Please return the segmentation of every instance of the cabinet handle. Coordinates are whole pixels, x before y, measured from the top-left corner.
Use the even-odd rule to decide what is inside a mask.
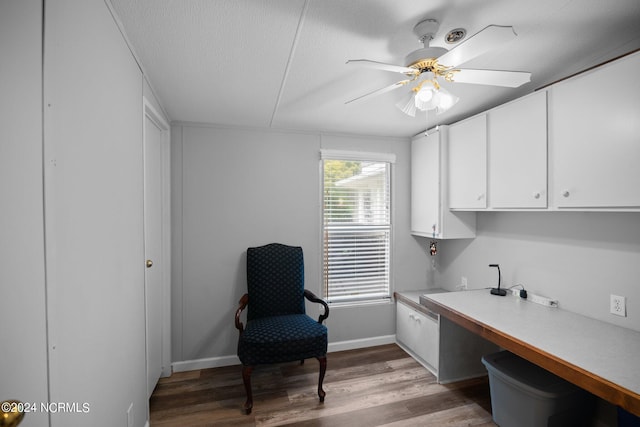
[[[563,197],[568,198],[570,196],[570,192],[568,190],[564,190],[562,194]]]
[[[481,194],[477,197],[477,199],[478,201],[483,199],[485,196],[485,194],[483,193]]]
[[[541,193],[539,192],[535,192],[534,191],[533,196],[535,199],[539,199],[541,197]]]

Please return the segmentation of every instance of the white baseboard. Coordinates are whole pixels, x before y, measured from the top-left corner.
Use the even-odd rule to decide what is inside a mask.
[[[208,358],[175,362],[172,365],[173,372],[180,372],[211,368],[228,366],[239,365],[240,361],[236,355],[227,356]]]
[[[200,359],[174,362],[172,365],[172,372],[180,372],[211,368],[228,366],[239,365],[240,361],[236,355],[226,356]],[[362,348],[395,343],[395,335],[383,336],[329,343],[328,348],[328,353]]]

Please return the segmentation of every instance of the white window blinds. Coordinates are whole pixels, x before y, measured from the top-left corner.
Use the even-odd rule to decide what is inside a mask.
[[[323,266],[324,296],[331,303],[339,303],[372,301],[390,298],[390,252],[391,228],[390,161],[374,160],[356,160],[354,156],[347,155],[345,159],[340,159],[338,155],[327,156],[323,152]]]

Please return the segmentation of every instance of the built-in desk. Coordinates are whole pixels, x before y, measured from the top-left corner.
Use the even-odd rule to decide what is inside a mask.
[[[394,292],[397,303],[396,316],[396,340],[398,344],[434,374],[439,383],[448,383],[479,376],[486,375],[486,369],[481,362],[482,355],[497,351],[498,347],[494,344],[426,308],[420,301],[426,294],[446,292],[442,289],[429,289],[431,290]]]
[[[594,394],[636,415],[640,415],[640,332],[628,329],[556,308],[543,306],[512,296],[499,297],[490,294],[488,289],[425,295],[421,301],[427,308],[514,353],[519,355]]]

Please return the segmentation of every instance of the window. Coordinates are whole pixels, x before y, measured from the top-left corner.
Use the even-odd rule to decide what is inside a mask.
[[[394,159],[392,155],[381,154],[322,151],[323,190],[323,273],[324,297],[331,303],[349,303],[388,300],[390,295],[391,198],[390,189],[391,164]]]

